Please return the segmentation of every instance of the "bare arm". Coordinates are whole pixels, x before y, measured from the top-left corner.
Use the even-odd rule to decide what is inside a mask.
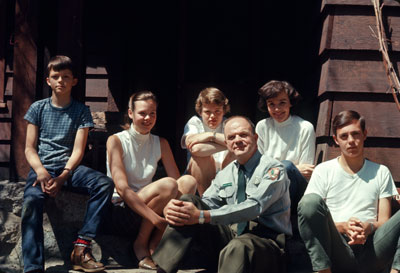
[[[41,162],[37,152],[38,129],[38,126],[34,125],[35,124],[28,123],[27,128],[26,142],[25,153],[26,158],[29,164],[35,172],[37,176],[36,180],[33,185],[34,187],[39,183],[41,186],[43,192],[45,192],[45,187],[51,178],[51,176],[44,167]]]
[[[77,131],[71,156],[64,167],[73,170],[78,166],[82,159],[84,155],[88,134],[89,128],[81,128],[77,130]],[[55,196],[59,191],[64,183],[68,178],[68,171],[64,170],[59,176],[50,180],[47,189],[46,187],[46,192],[51,196]]]
[[[134,211],[144,218],[150,221],[154,225],[158,228],[163,228],[166,226],[164,224],[165,220],[156,213],[150,208],[146,204],[139,196],[136,192],[135,192],[129,187],[125,168],[122,157],[123,154],[121,142],[117,136],[114,135],[109,137],[106,144],[110,170],[116,189],[118,193],[127,205]]]
[[[215,135],[211,132],[205,132],[203,133],[187,135],[185,141],[187,149],[192,153],[190,154],[201,157],[209,156],[213,154],[227,149],[224,140],[225,140],[224,135],[220,133],[216,133]]]
[[[161,159],[168,176],[173,178],[177,180],[180,176],[179,170],[177,166],[172,152],[169,144],[167,140],[163,138],[160,137],[161,155]]]

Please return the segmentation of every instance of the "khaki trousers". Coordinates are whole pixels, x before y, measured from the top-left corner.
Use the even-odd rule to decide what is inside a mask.
[[[252,272],[286,272],[282,240],[277,239],[275,233],[275,238],[271,239],[274,235],[259,224],[251,227],[249,232],[236,237],[235,232],[231,227],[224,225],[218,225],[204,224],[179,227],[172,226],[168,226],[153,256],[153,260],[166,272],[176,272],[179,266],[183,264],[186,259],[199,259],[199,266],[215,272],[217,268],[219,273]],[[180,200],[193,202],[198,209],[205,210],[210,209],[198,196],[190,195],[183,195]],[[190,249],[197,249],[200,256]],[[196,257],[187,257],[190,255],[196,255]]]

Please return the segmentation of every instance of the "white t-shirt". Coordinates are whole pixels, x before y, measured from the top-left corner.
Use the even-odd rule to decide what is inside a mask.
[[[316,167],[306,190],[305,194],[313,193],[317,194],[323,198],[327,205],[335,222],[344,222],[353,217],[357,217],[362,221],[377,220],[378,200],[384,198],[397,195],[397,191],[390,172],[386,166],[375,163],[365,159],[364,164],[358,173],[352,175],[346,172],[340,165],[337,158],[336,158],[320,164]]]
[[[160,137],[151,134],[143,135],[136,131],[131,124],[129,129],[115,134],[120,139],[123,152],[123,161],[125,168],[129,186],[136,192],[147,185],[151,183],[157,169],[157,164],[161,157]],[[107,175],[112,178],[109,166],[108,157],[107,155]],[[113,198],[118,196],[118,195],[115,189]]]
[[[207,132],[209,132],[224,133],[224,129],[222,125],[223,121],[221,123],[216,129],[212,129],[202,122],[202,119],[197,116],[193,116],[193,117],[189,119],[184,128],[184,132],[181,139],[181,146],[183,149],[187,149],[185,141],[187,135],[196,134]],[[217,171],[221,169],[221,166],[225,157],[227,153],[227,149],[213,154],[214,159],[216,164],[216,169]]]
[[[258,135],[258,148],[260,152],[278,160],[288,160],[292,162],[296,165],[301,164],[314,164],[315,150],[315,134],[313,126],[311,123],[297,116],[292,116],[290,115],[286,121],[280,123],[269,117],[258,122],[256,126],[256,132]]]

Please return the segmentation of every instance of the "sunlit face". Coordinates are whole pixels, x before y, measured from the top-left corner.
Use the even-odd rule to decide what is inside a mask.
[[[73,86],[77,85],[77,80],[73,75],[72,71],[68,69],[64,69],[59,71],[54,71],[52,68],[49,73],[49,75],[46,79],[47,84],[51,87],[52,91],[58,95],[70,95]]]
[[[214,103],[209,103],[211,104],[203,104],[202,107],[201,116],[203,123],[209,127],[209,128],[214,129],[218,127],[221,124],[224,114],[223,106],[218,105]]]
[[[148,134],[154,126],[156,122],[157,116],[157,105],[155,101],[151,99],[146,100],[134,101],[134,110],[129,109],[128,112],[129,117],[133,120],[134,129],[138,132],[142,134]]]
[[[283,122],[287,120],[290,114],[290,109],[292,105],[291,104],[288,96],[286,92],[282,91],[278,93],[276,97],[270,98],[266,100],[267,108],[270,115],[275,121],[279,122]]]
[[[362,131],[360,123],[358,120],[353,120],[353,122],[348,125],[342,127],[337,129],[336,133],[333,137],[337,145],[339,145],[342,155],[346,157],[351,158],[363,157],[364,142],[367,136],[367,131]]]
[[[224,132],[225,136],[225,140],[228,150],[233,153],[240,164],[246,163],[253,155],[257,148],[257,134],[253,133],[251,126],[248,121],[242,118],[238,117],[228,121],[225,125]]]

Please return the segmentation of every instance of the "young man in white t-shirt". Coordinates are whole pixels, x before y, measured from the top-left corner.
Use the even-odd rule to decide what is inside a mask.
[[[323,272],[380,272],[392,265],[392,273],[397,272],[400,268],[400,213],[398,212],[391,217],[391,200],[397,191],[391,175],[387,167],[367,160],[364,156],[364,144],[367,134],[364,118],[354,111],[342,111],[334,118],[333,125],[334,142],[340,147],[341,153],[339,157],[323,163],[316,167],[298,209],[299,231],[309,253],[314,271]]]

